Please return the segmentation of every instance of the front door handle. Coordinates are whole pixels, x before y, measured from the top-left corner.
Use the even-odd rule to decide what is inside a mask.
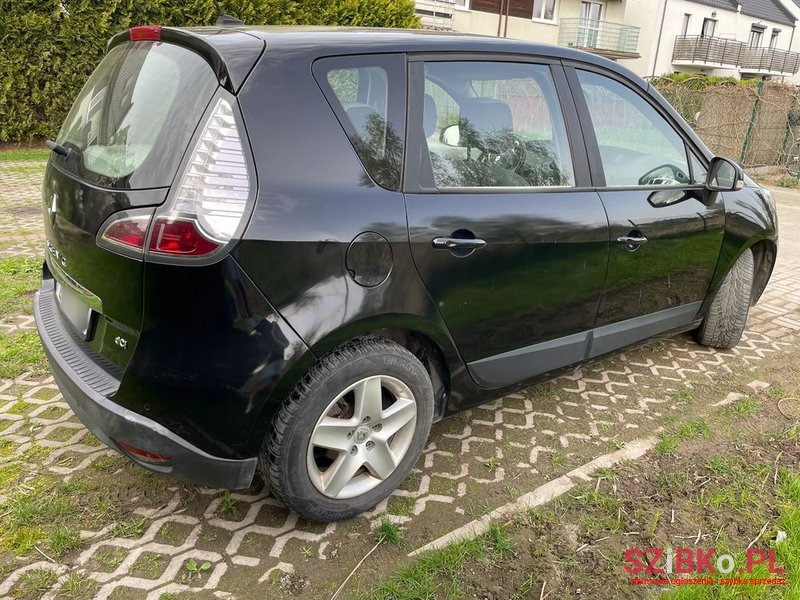
[[[464,238],[442,237],[433,238],[432,244],[434,248],[451,250],[464,249],[473,250],[482,248],[487,245],[485,240],[477,238]]]
[[[634,230],[625,235],[617,238],[617,242],[624,245],[628,251],[635,251],[642,245],[648,242],[648,238],[639,231],[638,230]]]

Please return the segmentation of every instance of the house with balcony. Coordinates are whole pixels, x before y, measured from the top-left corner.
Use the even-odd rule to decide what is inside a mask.
[[[415,0],[424,27],[530,40],[573,47],[617,60],[640,75],[644,76],[675,72],[692,72],[740,77],[763,77],[800,82],[800,77],[795,77],[800,69],[800,33],[795,37],[795,29],[800,17],[800,0]]]
[[[639,27],[624,23],[625,3],[619,0],[598,1],[592,0],[416,0],[416,6],[424,27],[530,40],[573,47],[605,56],[617,60],[640,58],[639,47]]]
[[[795,32],[798,19],[790,7],[779,0],[662,0],[662,16],[652,34],[653,38],[646,67],[642,64],[637,65],[640,74],[655,75],[670,72],[694,72],[706,74],[734,76],[739,78],[762,77],[783,80],[794,77],[800,69],[800,55],[795,50],[800,44]]]

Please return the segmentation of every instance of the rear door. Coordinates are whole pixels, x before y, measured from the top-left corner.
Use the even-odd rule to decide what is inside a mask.
[[[415,264],[473,377],[484,387],[499,387],[582,360],[604,286],[609,239],[606,215],[597,193],[590,189],[585,150],[577,128],[576,113],[560,66],[542,62],[515,62],[483,54],[471,59],[447,60],[440,56],[415,57],[410,64],[410,110],[405,190],[411,246]]]
[[[724,228],[724,208],[721,194],[707,191],[704,187],[706,168],[700,153],[693,148],[654,100],[637,87],[614,75],[580,68],[568,68],[567,73],[583,123],[590,160],[594,161],[596,183],[608,216],[611,242],[606,288],[600,306],[590,356],[596,356],[667,330],[684,326],[694,321],[705,296],[718,259]]]
[[[219,84],[213,69],[200,55],[184,47],[164,42],[140,41],[115,45],[107,54],[79,94],[56,140],[68,154],[52,152],[44,178],[43,201],[48,268],[56,280],[56,295],[62,313],[71,324],[74,334],[122,368],[134,348],[142,318],[143,261],[126,243],[98,244],[98,234],[109,217],[124,211],[141,216],[141,231],[125,231],[122,240],[145,233],[153,208],[163,202],[194,131]],[[119,335],[127,341],[125,345],[113,342]]]

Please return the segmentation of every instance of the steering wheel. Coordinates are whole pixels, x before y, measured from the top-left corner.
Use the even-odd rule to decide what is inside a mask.
[[[479,162],[491,163],[511,171],[516,172],[525,164],[526,154],[526,149],[525,142],[517,135],[509,132],[505,135],[503,140],[506,147],[498,152],[483,151],[478,157]]]
[[[664,164],[645,173],[638,181],[639,185],[667,186],[685,184],[689,183],[689,178],[687,174],[682,171],[679,167],[671,164]]]

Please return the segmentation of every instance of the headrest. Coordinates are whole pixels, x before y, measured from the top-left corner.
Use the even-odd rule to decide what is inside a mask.
[[[498,100],[486,98],[470,98],[461,101],[460,105],[459,122],[460,146],[472,147],[489,152],[496,151],[496,145],[507,145],[507,135],[513,131],[513,123],[511,109],[506,103]]]
[[[429,94],[424,94],[424,100],[423,125],[425,137],[429,137],[436,131],[437,123],[437,108],[433,97]]]
[[[380,117],[379,113],[370,105],[356,102],[344,102],[343,106],[348,117],[359,135],[364,137],[370,117]]]

